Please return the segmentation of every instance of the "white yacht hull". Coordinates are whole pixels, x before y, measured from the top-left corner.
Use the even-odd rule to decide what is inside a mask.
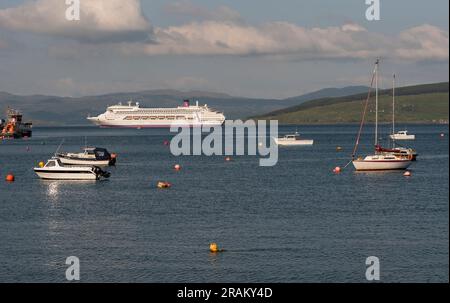
[[[415,140],[415,135],[400,135],[394,134],[396,135],[390,135],[390,138],[394,140]]]
[[[404,170],[408,168],[411,164],[411,160],[402,159],[390,160],[369,160],[363,159],[365,160],[354,160],[353,163],[354,166],[357,171],[366,171],[387,170]]]
[[[290,141],[286,140],[274,139],[277,145],[284,146],[300,146],[309,145],[313,145],[314,141],[314,140],[295,140]]]

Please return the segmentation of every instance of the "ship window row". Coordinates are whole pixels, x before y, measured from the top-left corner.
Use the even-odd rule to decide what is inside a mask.
[[[193,117],[178,116],[127,116],[123,119],[126,120],[193,120]]]

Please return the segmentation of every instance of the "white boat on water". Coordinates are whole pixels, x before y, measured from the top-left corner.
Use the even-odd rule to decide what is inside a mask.
[[[116,161],[116,154],[110,154],[105,148],[91,147],[85,147],[81,153],[57,153],[56,157],[57,156],[60,160],[62,164],[69,165],[86,165],[109,166],[114,165]]]
[[[401,157],[397,157],[396,155],[390,154],[383,155],[382,153],[378,155],[372,155],[366,156],[363,160],[362,158],[354,160],[353,163],[354,166],[357,171],[363,171],[384,170],[403,170],[408,168],[411,163],[411,161]]]
[[[415,140],[415,135],[410,135],[407,130],[403,130],[401,131],[396,132],[398,133],[392,134],[391,133],[390,138],[393,140]]]
[[[354,159],[359,143],[366,114],[370,97],[370,89],[365,103],[364,112],[356,142],[352,157],[353,158],[352,163],[357,171],[371,171],[394,170],[404,170],[408,168],[412,162],[412,159],[397,154],[386,150],[385,151],[381,151],[378,138],[378,72],[379,60],[377,59],[373,73],[370,87],[372,87],[374,80],[375,82],[375,154],[364,157],[359,157]]]
[[[54,157],[48,161],[43,167],[35,167],[34,170],[37,175],[42,179],[55,180],[98,180],[102,178],[109,178],[110,174],[109,172],[103,171],[100,167],[94,166],[81,166],[63,165],[59,158]]]
[[[277,145],[286,146],[294,146],[309,145],[313,145],[314,141],[315,140],[307,139],[300,139],[300,136],[298,132],[294,133],[296,134],[288,134],[283,137],[279,138],[274,138],[274,140]]]
[[[224,114],[216,110],[210,108],[206,105],[200,106],[197,101],[196,105],[191,105],[189,100],[184,100],[183,106],[179,106],[174,108],[144,108],[140,107],[139,103],[132,104],[131,100],[127,105],[120,104],[108,107],[106,112],[95,117],[86,118],[93,123],[102,127],[137,128],[135,129],[150,128],[168,128],[172,126],[180,127],[215,126],[219,126],[223,124],[225,120]]]

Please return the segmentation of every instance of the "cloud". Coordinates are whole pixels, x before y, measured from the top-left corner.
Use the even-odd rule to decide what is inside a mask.
[[[125,41],[142,40],[146,38],[151,30],[151,26],[149,22],[143,14],[139,0],[82,0],[80,7],[80,21],[69,21],[65,18],[67,6],[63,0],[38,0],[36,1],[29,1],[22,5],[17,7],[4,9],[0,10],[0,27],[12,30],[44,34],[84,41],[92,42],[111,41]]]
[[[169,14],[192,18],[200,20],[228,21],[240,22],[243,21],[240,13],[226,6],[220,6],[215,9],[211,10],[201,6],[195,4],[188,0],[184,0],[180,1],[174,2],[164,5],[164,11]]]
[[[244,22],[238,12],[225,6],[210,9],[194,4],[188,0],[183,0],[165,5],[166,13],[195,18],[180,25],[164,27],[153,27],[144,15],[139,0],[81,0],[81,22],[66,21],[65,17],[66,6],[62,0],[37,0],[17,7],[0,10],[0,26],[12,30],[46,34],[76,41],[74,50],[56,47],[50,52],[61,56],[75,56],[78,50],[83,52],[96,54],[118,52],[122,54],[157,55],[213,55],[246,56],[269,56],[302,60],[366,59],[378,57],[412,61],[448,61],[448,31],[426,24],[408,29],[396,35],[391,35],[372,32],[357,23],[348,23],[341,26],[317,27],[309,28],[286,22],[272,22],[255,25],[250,25]]]
[[[340,26],[321,28],[307,28],[286,22],[273,22],[255,26],[229,21],[202,21],[164,28],[154,28],[153,43],[139,43],[127,46],[126,52],[131,53],[136,52],[149,55],[235,55],[246,56],[259,55],[290,56],[303,60],[318,59],[364,59],[378,57],[422,61],[423,60],[448,60],[448,33],[436,27],[429,25],[424,25],[409,29],[396,36],[370,32],[365,28],[357,24],[351,23]]]
[[[444,61],[449,59],[449,40],[448,33],[436,27],[426,24],[425,25],[414,27],[400,33],[399,37],[401,44],[396,50],[396,55],[400,58],[410,60],[427,60]]]

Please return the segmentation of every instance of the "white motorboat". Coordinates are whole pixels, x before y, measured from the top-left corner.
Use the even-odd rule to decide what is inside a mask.
[[[415,135],[410,135],[407,130],[403,130],[401,131],[396,132],[398,133],[392,134],[391,133],[390,138],[393,140],[415,140]]]
[[[114,165],[116,161],[116,154],[110,154],[107,150],[103,148],[93,147],[85,147],[83,152],[79,153],[57,153],[56,157],[57,156],[60,160],[62,164],[67,165],[86,165],[109,166]]]
[[[98,180],[102,178],[109,178],[110,174],[109,172],[103,171],[100,167],[94,166],[81,166],[63,165],[58,157],[54,157],[48,161],[43,167],[35,167],[34,170],[37,175],[42,179],[57,180]]]
[[[286,146],[292,146],[309,145],[313,145],[314,141],[315,140],[307,139],[300,139],[300,136],[298,132],[295,132],[295,134],[288,134],[283,137],[279,138],[274,138],[274,140],[277,145]]]
[[[357,171],[403,170],[410,166],[412,159],[399,155],[394,152],[387,150],[382,151],[378,141],[378,72],[379,60],[377,59],[373,73],[370,87],[372,87],[374,80],[375,82],[375,154],[355,159],[355,154],[357,150],[359,143],[370,98],[371,89],[370,89],[365,103],[363,116],[353,152],[352,159],[353,157],[352,163]]]

